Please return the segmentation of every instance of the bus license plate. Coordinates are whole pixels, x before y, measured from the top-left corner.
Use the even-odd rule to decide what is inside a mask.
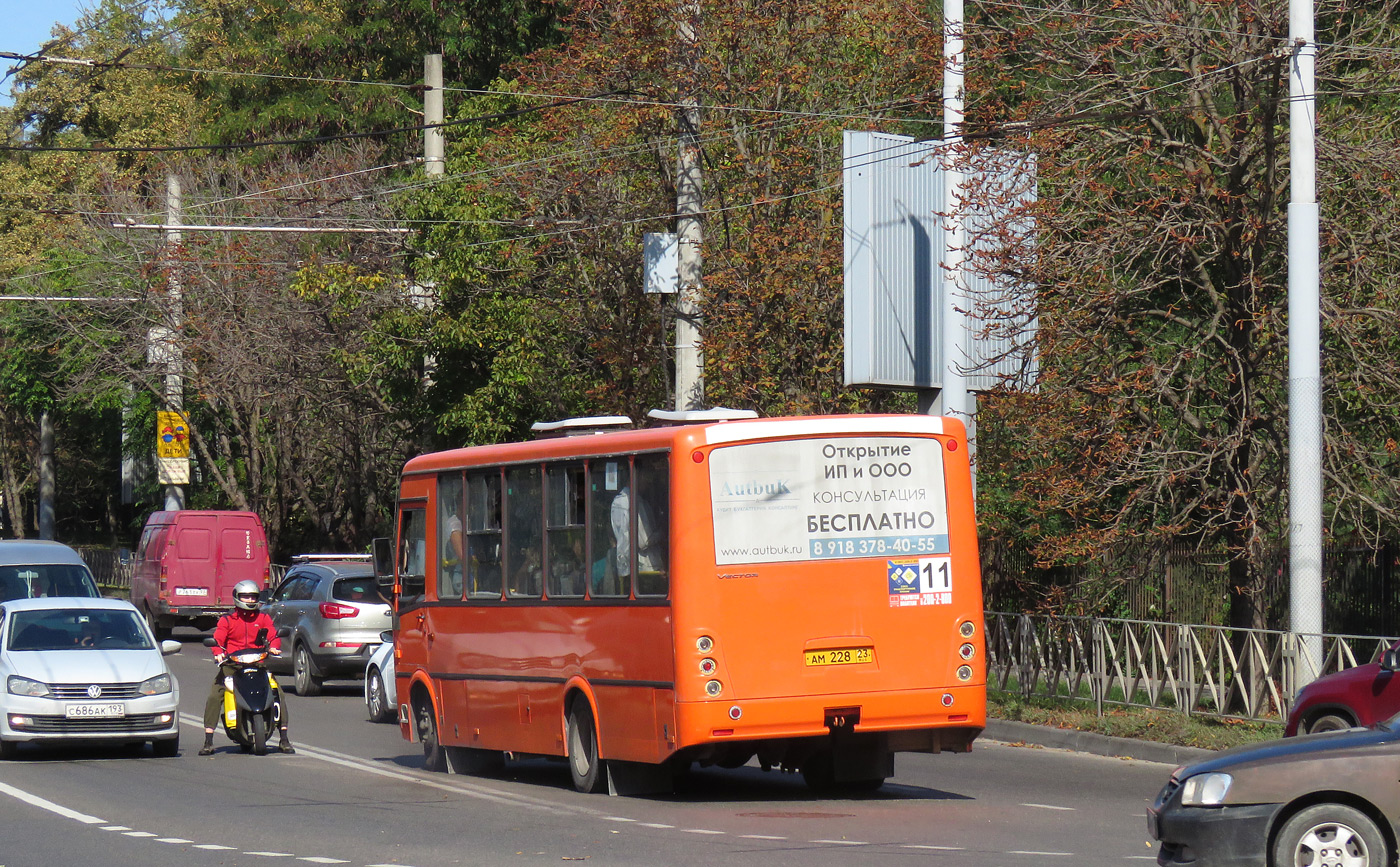
[[[97,703],[71,704],[66,706],[66,717],[70,719],[105,718],[121,718],[125,716],[125,708],[123,702]]]
[[[805,665],[810,666],[823,666],[868,663],[873,662],[873,647],[859,647],[857,648],[845,648],[805,651]]]

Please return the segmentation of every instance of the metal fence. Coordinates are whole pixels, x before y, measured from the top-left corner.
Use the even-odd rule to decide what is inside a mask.
[[[1284,720],[1300,685],[1321,676],[1376,660],[1396,639],[1388,637],[1333,634],[1307,636],[1276,630],[1253,630],[1135,620],[987,612],[988,688],[1029,696],[1044,696],[1093,703],[1101,715],[1105,705],[1174,709],[1188,714],[1270,721]],[[1321,649],[1321,665],[1313,665],[1311,654],[1299,651],[1303,643],[1313,643]]]

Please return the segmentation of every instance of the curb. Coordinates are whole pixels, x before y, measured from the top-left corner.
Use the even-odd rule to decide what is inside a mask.
[[[1212,750],[1118,737],[1070,729],[1064,729],[996,719],[989,719],[981,737],[1008,744],[1027,744],[1068,750],[1102,756],[1125,758],[1176,765],[1188,765],[1214,756],[1218,753]]]

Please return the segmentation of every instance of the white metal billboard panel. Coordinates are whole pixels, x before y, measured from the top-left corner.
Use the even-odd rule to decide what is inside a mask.
[[[844,135],[845,369],[846,384],[895,388],[939,388],[945,366],[941,336],[944,242],[942,219],[944,174],[939,162],[942,143],[880,133],[847,131]],[[1030,388],[1036,375],[1034,290],[1015,279],[1007,252],[1028,248],[1033,228],[1023,207],[1035,197],[1034,158],[1009,152],[980,155],[978,170],[971,173],[965,197],[970,204],[967,220],[968,269],[965,274],[968,339],[958,361],[973,391],[987,390],[1006,382]]]

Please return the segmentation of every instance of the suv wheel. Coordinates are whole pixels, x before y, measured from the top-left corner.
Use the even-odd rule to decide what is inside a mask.
[[[320,694],[323,679],[316,671],[308,650],[304,644],[298,643],[295,648],[293,656],[294,689],[299,696],[314,696]]]

